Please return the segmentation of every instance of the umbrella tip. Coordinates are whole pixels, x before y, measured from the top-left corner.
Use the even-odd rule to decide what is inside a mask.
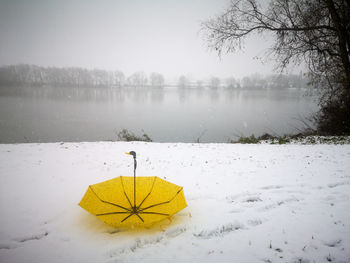
[[[129,151],[131,152],[126,152],[126,154],[132,155],[135,159],[136,157],[136,152],[134,151]]]

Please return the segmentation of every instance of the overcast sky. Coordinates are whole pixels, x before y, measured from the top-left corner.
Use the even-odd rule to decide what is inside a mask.
[[[224,77],[233,76],[239,78],[256,72],[267,74],[273,71],[273,63],[262,64],[255,56],[263,56],[267,45],[268,39],[253,38],[247,41],[244,52],[235,54],[225,55],[220,59],[215,52],[208,51],[206,44],[199,34],[200,22],[220,12],[230,2],[226,0],[75,0],[0,0],[0,64],[4,65],[21,63],[63,67],[72,66],[113,70],[121,70],[127,75],[140,70],[149,73],[154,71],[162,73],[169,78],[175,77],[181,74],[190,74],[195,78],[202,78],[214,76]]]

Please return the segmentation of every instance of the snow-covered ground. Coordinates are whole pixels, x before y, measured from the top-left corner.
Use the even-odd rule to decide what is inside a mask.
[[[350,262],[350,145],[278,145],[204,144],[177,144],[109,142],[90,143],[63,143],[0,145],[0,262],[152,262],[311,262]],[[132,176],[132,158],[123,152],[135,150],[138,155],[138,176],[159,176],[184,187],[188,207],[174,216],[170,225],[168,220],[150,229],[124,230],[111,228],[77,205],[89,185],[122,175]]]

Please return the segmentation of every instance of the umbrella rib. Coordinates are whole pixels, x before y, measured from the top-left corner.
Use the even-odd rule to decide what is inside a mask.
[[[135,213],[136,217],[137,215],[141,221],[144,222],[144,221],[138,213]]]
[[[126,214],[131,212],[109,212],[111,213],[106,213],[96,214],[96,216],[113,215],[116,214]]]
[[[133,215],[135,214],[133,213],[132,213],[129,215],[120,222],[123,222],[129,218]]]
[[[129,198],[126,193],[124,186],[123,179],[122,181],[122,176],[120,177],[123,189],[124,194],[127,199],[127,200],[129,203],[132,209],[133,206]]]
[[[142,209],[140,209],[140,212],[142,212],[147,209],[158,206],[169,203],[171,200],[166,201],[161,203],[159,203],[146,207]]]
[[[142,201],[137,208],[138,210],[144,202],[150,195],[152,193],[155,182],[157,177],[155,177],[150,191],[147,195]]]
[[[130,211],[132,210],[129,209],[124,207],[117,204],[102,200],[95,192],[92,188],[93,187],[89,186],[90,189],[101,202],[106,203],[111,205],[116,206],[125,210]]]
[[[139,213],[148,214],[153,214],[160,215],[169,216],[169,214],[154,212],[141,212]]]
[[[182,187],[174,196],[174,197],[167,201],[160,203],[155,204],[144,208],[139,210],[141,212],[147,209],[161,205],[166,204],[172,201],[183,189]]]

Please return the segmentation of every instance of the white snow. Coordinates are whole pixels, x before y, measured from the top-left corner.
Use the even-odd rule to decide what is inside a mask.
[[[0,144],[0,262],[152,262],[311,262],[350,262],[350,145],[278,145],[204,144],[188,144],[105,142],[88,143]],[[109,227],[77,205],[89,185],[110,179],[121,175],[132,176],[132,158],[123,152],[136,150],[138,163],[137,174],[141,176],[159,176],[184,187],[188,207],[174,216],[171,223],[167,220],[151,229],[137,230],[122,230]]]

